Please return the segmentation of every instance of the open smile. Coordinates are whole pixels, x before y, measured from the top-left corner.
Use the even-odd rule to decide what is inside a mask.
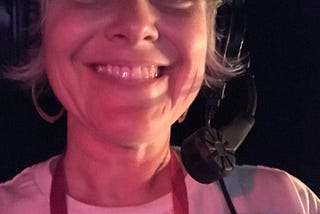
[[[105,74],[111,76],[111,77],[123,80],[134,80],[139,81],[153,79],[160,78],[163,73],[166,67],[162,66],[153,65],[145,66],[123,66],[107,64],[93,64],[95,65],[91,65],[97,73]]]

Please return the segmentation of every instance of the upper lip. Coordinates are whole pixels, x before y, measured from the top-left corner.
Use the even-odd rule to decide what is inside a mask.
[[[150,54],[135,52],[135,54],[120,53],[116,53],[112,54],[112,53],[103,54],[96,53],[91,56],[85,60],[86,64],[97,65],[107,65],[122,66],[133,67],[140,66],[144,67],[151,66],[166,67],[173,63],[171,61],[169,58],[162,54],[155,52],[150,53]]]
[[[165,67],[169,66],[169,63],[167,62],[152,61],[140,60],[129,60],[131,61],[125,60],[95,60],[84,64],[93,65],[108,65],[124,67],[124,66],[129,67],[138,67],[136,66],[145,67],[153,66],[160,67]]]

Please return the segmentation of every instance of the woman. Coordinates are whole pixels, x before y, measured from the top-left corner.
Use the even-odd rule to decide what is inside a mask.
[[[171,124],[183,116],[196,96],[206,75],[206,82],[213,84],[220,78],[231,75],[225,72],[218,73],[219,62],[214,55],[214,34],[211,27],[218,1],[192,0],[181,1],[163,0],[38,0],[41,6],[41,42],[31,63],[22,75],[13,77],[33,86],[34,91],[47,78],[54,93],[67,111],[67,144],[64,154],[26,169],[12,180],[0,185],[0,213],[12,214],[19,213],[147,213],[229,213],[229,208],[217,183],[206,185],[197,183],[184,170],[179,160],[178,154],[170,149],[169,141]],[[225,180],[232,198],[233,204],[238,213],[319,213],[319,200],[305,185],[286,173],[278,170],[258,167],[238,167]],[[205,66],[210,67],[209,71],[205,74]]]

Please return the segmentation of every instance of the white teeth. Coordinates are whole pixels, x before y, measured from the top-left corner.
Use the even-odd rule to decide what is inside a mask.
[[[120,79],[131,80],[137,80],[152,79],[156,78],[160,76],[159,68],[158,67],[154,65],[148,66],[139,66],[129,67],[125,66],[119,67],[121,66],[114,66],[107,64],[109,65],[96,65],[96,71],[99,73],[103,73]]]

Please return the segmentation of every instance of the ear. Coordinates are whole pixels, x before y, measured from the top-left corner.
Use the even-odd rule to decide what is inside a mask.
[[[177,122],[178,120],[178,123],[182,123],[185,119],[187,115],[188,111],[188,109],[178,118]]]

